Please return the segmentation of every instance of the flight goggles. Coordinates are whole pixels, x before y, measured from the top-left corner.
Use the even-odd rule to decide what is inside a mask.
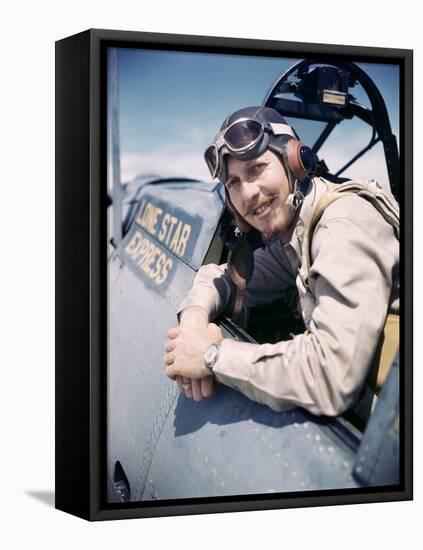
[[[291,127],[283,123],[273,123],[269,122],[264,124],[260,121],[249,118],[240,118],[221,131],[217,134],[212,145],[207,148],[204,155],[208,167],[213,178],[218,177],[223,167],[222,158],[226,153],[238,159],[247,160],[257,157],[264,152],[268,145],[270,135],[288,135],[296,139],[298,139]]]

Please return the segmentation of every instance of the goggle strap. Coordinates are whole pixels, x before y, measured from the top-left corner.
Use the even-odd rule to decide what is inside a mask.
[[[281,123],[268,123],[271,128],[274,135],[288,135],[296,139],[297,139],[292,129],[289,125]]]

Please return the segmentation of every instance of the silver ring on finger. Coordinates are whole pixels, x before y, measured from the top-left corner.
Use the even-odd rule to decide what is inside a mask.
[[[191,390],[191,384],[189,383],[183,383],[182,385],[184,389],[184,390],[189,391],[187,390]]]

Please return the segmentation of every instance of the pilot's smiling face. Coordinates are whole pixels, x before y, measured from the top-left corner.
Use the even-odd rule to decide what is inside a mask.
[[[280,238],[285,241],[286,233],[290,231],[296,213],[286,202],[290,189],[288,178],[282,163],[274,152],[267,150],[259,157],[246,161],[229,157],[227,163],[228,178],[225,184],[230,196],[233,205],[244,220],[260,232],[265,242],[270,243]]]

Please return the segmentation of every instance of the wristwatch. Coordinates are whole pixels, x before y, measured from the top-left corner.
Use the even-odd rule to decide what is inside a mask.
[[[221,344],[219,343],[212,343],[205,352],[204,357],[205,366],[209,369],[210,373],[213,374],[213,369],[215,364],[218,359],[220,351],[220,348]]]

